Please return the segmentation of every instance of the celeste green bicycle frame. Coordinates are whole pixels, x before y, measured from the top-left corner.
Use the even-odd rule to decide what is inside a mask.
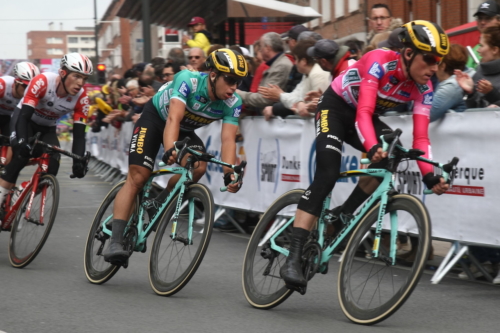
[[[125,230],[125,235],[130,227],[134,224],[134,219],[138,219],[135,226],[137,229],[137,238],[134,251],[144,252],[147,249],[145,245],[148,237],[153,230],[154,226],[158,223],[164,211],[178,193],[176,209],[172,221],[171,237],[174,241],[177,236],[177,222],[180,212],[184,207],[182,203],[187,186],[193,183],[192,176],[192,167],[187,167],[192,165],[195,161],[191,155],[185,167],[175,167],[154,171],[144,186],[142,199],[140,202],[138,214],[132,214]],[[150,195],[153,180],[157,177],[169,174],[180,174],[181,176],[174,188],[168,195],[167,199],[160,205],[151,221],[146,225],[144,225],[144,215],[146,211],[146,202]],[[195,208],[194,200],[192,198],[188,204],[189,219],[188,220],[188,236],[187,240],[181,240],[187,244],[192,244],[192,236]],[[111,231],[108,226],[114,216],[112,214],[102,222],[102,232],[111,237]],[[205,161],[222,165],[234,169],[237,165],[232,165],[216,159],[213,157]],[[198,157],[209,155],[191,149],[185,146],[187,152]],[[233,183],[237,181],[239,175],[235,174],[235,180]],[[161,168],[165,164],[160,164]],[[226,188],[221,188],[222,192]]]
[[[375,259],[379,257],[379,247],[382,228],[383,218],[385,214],[390,192],[398,193],[394,188],[395,172],[384,169],[362,169],[358,170],[353,170],[340,173],[339,179],[351,177],[367,176],[380,177],[382,181],[374,192],[363,206],[345,226],[331,243],[325,249],[324,244],[325,239],[324,234],[326,224],[325,217],[330,206],[331,198],[331,192],[323,202],[323,207],[318,222],[318,242],[323,250],[321,255],[320,266],[328,262],[333,255],[335,250],[344,239],[356,226],[376,203],[380,200],[380,207],[378,213],[372,250],[372,255]],[[391,244],[389,253],[392,265],[396,265],[396,241],[398,229],[397,211],[392,211],[390,214],[391,231],[390,229]],[[276,244],[276,238],[287,228],[294,222],[295,217],[291,217],[288,221],[280,223],[279,230],[269,238],[272,249],[286,256],[289,254],[288,250]],[[443,169],[443,164],[418,156],[413,159],[434,165],[442,170],[442,176],[447,182],[450,178],[450,174]],[[409,150],[395,143],[394,148],[408,154]],[[362,159],[361,164],[367,164],[371,162],[367,159]],[[431,194],[433,190],[425,190],[424,194]],[[268,239],[264,239],[259,243],[263,243]],[[388,157],[394,159],[394,155]]]

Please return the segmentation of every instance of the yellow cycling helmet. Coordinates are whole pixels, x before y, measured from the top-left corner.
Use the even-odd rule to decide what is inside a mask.
[[[245,58],[239,52],[226,48],[213,51],[209,56],[205,64],[207,69],[222,73],[227,73],[234,74],[240,77],[245,77],[248,73],[248,66]]]
[[[447,35],[439,25],[425,20],[415,20],[402,25],[403,29],[399,36],[400,41],[406,46],[423,53],[429,53],[441,57],[445,56],[449,51],[450,43]]]

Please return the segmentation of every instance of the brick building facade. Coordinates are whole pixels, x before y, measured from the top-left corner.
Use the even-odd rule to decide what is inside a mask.
[[[89,29],[83,30],[67,31],[56,30],[38,31],[31,31],[27,33],[27,54],[29,60],[46,59],[59,59],[65,54],[71,52],[79,52],[91,57],[95,55],[95,41],[93,28]]]
[[[314,20],[307,24],[309,28],[314,30],[326,38],[342,41],[348,38],[355,37],[359,40],[365,41],[366,34],[369,30],[368,17],[372,6],[377,3],[383,3],[388,5],[392,12],[392,16],[396,18],[401,18],[403,22],[407,22],[411,20],[420,19],[426,20],[438,23],[446,30],[469,22],[473,19],[472,15],[477,7],[482,1],[480,0],[310,0],[308,4],[322,14],[322,18]],[[287,0],[288,3],[294,0]]]

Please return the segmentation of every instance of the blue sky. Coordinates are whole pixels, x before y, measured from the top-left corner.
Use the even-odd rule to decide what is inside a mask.
[[[62,21],[64,30],[73,30],[78,26],[94,26],[94,0],[81,0],[77,1],[65,0],[16,0],[14,1],[2,1],[0,16],[0,59],[23,59],[27,58],[27,53],[26,36],[27,32],[35,30],[48,30],[48,22],[54,22],[54,30],[59,30]],[[97,0],[98,14],[98,20],[102,17],[112,0]]]

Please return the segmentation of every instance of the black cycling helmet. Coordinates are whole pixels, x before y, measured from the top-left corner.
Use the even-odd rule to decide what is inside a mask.
[[[216,72],[233,74],[240,77],[245,77],[248,73],[248,66],[245,58],[239,52],[229,49],[224,48],[213,51],[209,56],[205,64],[207,69],[212,70]]]

